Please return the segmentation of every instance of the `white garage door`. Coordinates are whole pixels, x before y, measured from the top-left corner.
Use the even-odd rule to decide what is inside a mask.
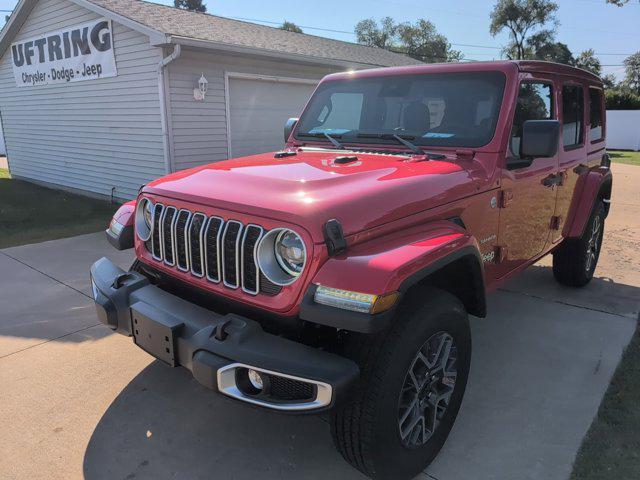
[[[238,157],[281,149],[284,143],[283,138],[283,130],[284,124],[288,118],[299,116],[310,95],[315,87],[316,82],[310,83],[304,83],[282,80],[275,81],[271,79],[235,78],[229,77],[230,157]]]

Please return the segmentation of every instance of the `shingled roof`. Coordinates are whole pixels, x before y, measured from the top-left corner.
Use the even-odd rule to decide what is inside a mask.
[[[115,13],[163,34],[173,37],[180,37],[229,46],[235,46],[307,57],[373,66],[397,66],[423,63],[404,55],[377,48],[305,34],[301,34],[270,27],[208,14],[192,12],[139,0],[87,0],[92,4]]]

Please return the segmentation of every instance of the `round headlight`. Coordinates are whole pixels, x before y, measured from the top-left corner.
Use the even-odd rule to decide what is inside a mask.
[[[150,201],[145,201],[145,203],[143,209],[143,216],[145,223],[148,227],[150,230],[152,226],[152,205]]]
[[[268,280],[277,285],[284,286],[291,284],[298,278],[304,269],[306,261],[306,248],[301,236],[292,230],[283,228],[279,228],[270,231],[262,238],[258,247],[257,256],[259,267]]]
[[[283,270],[293,277],[299,276],[303,269],[305,260],[305,247],[303,242],[299,235],[290,230],[282,230],[275,239],[274,250],[276,259]]]
[[[135,214],[135,229],[138,236],[144,242],[148,241],[151,236],[152,228],[153,205],[150,200],[144,198],[137,202]]]

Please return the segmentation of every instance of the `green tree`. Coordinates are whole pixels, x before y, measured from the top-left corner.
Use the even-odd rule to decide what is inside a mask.
[[[593,49],[589,49],[580,53],[575,59],[573,64],[577,67],[591,72],[599,76],[602,74],[602,68],[601,63],[597,57],[596,59]]]
[[[505,52],[510,53],[514,59],[525,59],[527,55],[527,40],[537,29],[541,29],[547,25],[552,25],[551,29],[545,30],[546,34],[554,31],[558,23],[555,17],[559,5],[549,0],[498,0],[490,16],[490,33],[495,36],[505,30],[509,33],[509,44],[505,48]]]
[[[174,0],[174,6],[177,8],[197,12],[206,12],[206,6],[202,2],[202,0]]]
[[[556,42],[554,33],[547,30],[543,30],[527,38],[525,43],[521,59],[532,60],[540,60],[572,65],[574,61],[573,56],[567,45],[561,42]],[[502,52],[510,59],[518,59],[518,53],[515,44],[511,44]]]
[[[624,91],[617,89],[605,91],[605,102],[607,110],[636,110],[640,109],[640,96],[629,91]]]
[[[603,84],[606,89],[615,89],[616,87],[617,82],[616,77],[612,74],[608,74],[601,77]]]
[[[451,61],[459,61],[462,57],[462,53],[453,49],[445,36],[437,32],[435,25],[426,19],[419,19],[414,23],[406,22],[398,24],[390,17],[384,17],[379,24],[373,19],[362,20],[355,26],[355,32],[359,43],[386,49],[406,54],[411,57],[428,63]]]
[[[525,59],[531,59],[555,62],[565,64],[572,64],[574,59],[572,54],[567,45],[561,42],[556,42],[554,32],[547,30],[543,30],[527,38],[524,56]]]
[[[429,21],[420,18],[415,24],[405,23],[398,25],[398,34],[401,50],[411,57],[429,63],[448,61],[458,61],[462,59],[462,53],[452,49],[450,44],[445,36],[437,32],[434,24]]]
[[[640,50],[625,59],[624,61],[625,69],[625,74],[624,85],[635,93],[640,95]]]
[[[381,19],[379,26],[374,19],[366,19],[359,22],[355,27],[355,31],[358,43],[379,48],[390,49],[397,45],[398,41],[398,27],[395,22],[391,17],[386,17]]]
[[[296,33],[303,33],[303,31],[299,26],[292,22],[287,21],[285,20],[283,24],[279,27],[282,30],[288,31]]]

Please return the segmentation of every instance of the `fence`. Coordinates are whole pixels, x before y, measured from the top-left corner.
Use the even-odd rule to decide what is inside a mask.
[[[607,148],[612,149],[632,150],[636,151],[640,150],[640,110],[607,110],[606,114],[607,118],[606,130],[607,138],[606,140]]]

